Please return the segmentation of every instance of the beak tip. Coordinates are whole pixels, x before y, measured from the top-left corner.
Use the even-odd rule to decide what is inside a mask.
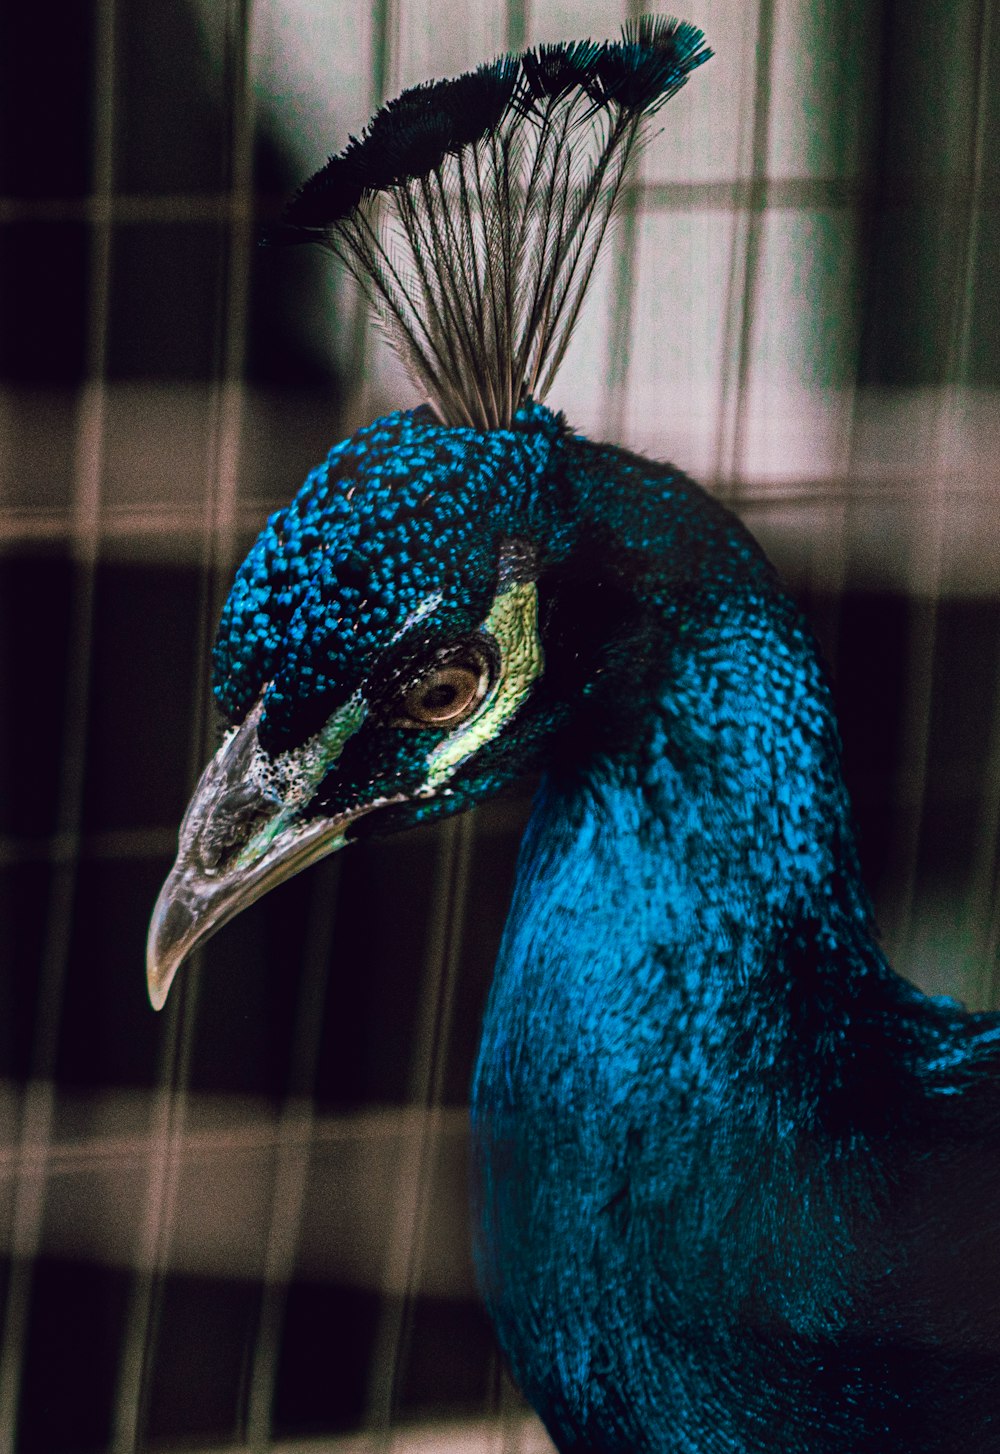
[[[148,997],[153,1010],[157,1012],[161,1011],[165,1005],[169,990],[169,987],[159,983],[152,973],[147,972],[147,983]]]
[[[173,871],[161,890],[151,918],[146,945],[146,975],[148,996],[153,1009],[159,1011],[164,1007],[172,982],[189,948],[190,918],[184,911],[184,904],[176,898],[176,873]]]
[[[261,709],[260,703],[240,729],[227,738],[201,776],[182,825],[177,857],[162,887],[152,913],[146,947],[147,992],[153,1010],[161,1011],[176,973],[193,951],[269,888],[344,845],[343,828],[356,817],[382,802],[356,807],[337,817],[302,820],[283,799],[262,798],[248,776],[252,764],[264,760],[255,737]],[[217,853],[207,866],[198,847],[208,829],[208,841],[230,849],[226,863],[219,864]]]
[[[165,959],[157,952],[156,933],[157,924],[154,917],[147,944],[146,967],[147,990],[150,1003],[154,1011],[159,1011],[164,1007],[178,964],[169,958]]]

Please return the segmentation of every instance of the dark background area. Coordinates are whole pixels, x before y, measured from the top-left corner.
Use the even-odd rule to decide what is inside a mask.
[[[49,1454],[183,1447],[243,1450],[358,1433],[365,1449],[424,1428],[427,1448],[475,1448],[499,1427],[506,1449],[535,1449],[540,1439],[506,1380],[472,1287],[464,1217],[464,1112],[481,1008],[504,918],[530,790],[454,823],[355,848],[275,891],[214,939],[158,1017],[147,1007],[143,969],[145,928],[195,775],[214,743],[206,658],[227,582],[262,522],[343,433],[401,402],[398,373],[345,290],[330,291],[323,258],[258,249],[256,233],[304,176],[291,101],[263,90],[253,36],[282,8],[71,0],[57,9],[6,5],[0,23],[0,1449]],[[997,870],[1000,829],[1000,496],[997,485],[1000,283],[1000,28],[987,1],[827,0],[797,39],[795,9],[766,1],[699,14],[723,63],[737,13],[751,72],[738,115],[745,165],[731,179],[637,185],[600,285],[608,359],[577,365],[607,388],[592,428],[637,443],[628,408],[644,384],[628,345],[650,296],[669,309],[669,258],[650,251],[659,221],[707,209],[736,220],[721,394],[737,443],[704,482],[730,500],[767,544],[809,612],[832,663],[866,870],[894,962],[928,988],[983,1005],[1000,1003]],[[755,387],[788,365],[764,344],[769,285],[789,296],[801,337],[820,339],[817,385],[848,401],[841,463],[795,478],[757,468],[746,440],[769,422]],[[454,27],[457,12],[384,1],[343,7],[342,52],[354,58],[363,115],[400,80],[423,26]],[[780,78],[803,57],[818,77],[804,133],[862,138],[843,167],[797,176],[774,164]],[[768,229],[800,214],[829,216],[849,242],[851,288],[801,286]],[[550,6],[481,5],[501,45],[550,37]],[[622,7],[582,5],[556,34],[613,31]],[[665,396],[660,453],[681,456],[682,410]]]

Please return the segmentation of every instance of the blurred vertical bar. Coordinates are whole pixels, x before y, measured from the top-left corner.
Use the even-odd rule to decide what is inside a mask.
[[[991,178],[995,184],[1000,177],[995,145],[1000,136],[1000,27],[992,0],[980,0],[975,43],[974,119],[968,170],[968,216],[961,267],[959,314],[954,335],[955,385],[950,395],[948,458],[961,458],[963,435],[978,396],[977,318],[984,301],[979,297],[984,255],[987,155],[992,156]],[[973,1007],[1000,1009],[1000,669],[994,677],[990,734],[985,741],[980,814],[966,904],[966,937],[971,965],[979,967],[970,977],[968,998]],[[987,380],[995,388],[1000,378],[1000,364],[994,348],[993,377]],[[1000,327],[994,310],[994,345],[1000,344]],[[996,230],[997,200],[994,194],[992,210]]]
[[[774,0],[758,0],[754,82],[750,125],[743,128],[750,135],[751,161],[748,196],[742,219],[742,259],[737,266],[735,246],[730,273],[726,313],[728,335],[723,357],[728,361],[720,412],[727,459],[720,457],[716,475],[719,491],[735,505],[743,491],[749,467],[746,443],[748,428],[749,389],[760,277],[763,227],[769,147],[774,28]]]
[[[633,320],[641,194],[641,188],[633,183],[626,191],[604,247],[609,256],[607,265],[611,276],[611,303],[605,366],[606,394],[603,422],[605,437],[621,438],[626,417],[628,385],[631,357],[629,346]],[[645,8],[638,0],[629,0],[629,19],[636,19]]]
[[[77,415],[71,517],[74,582],[69,633],[72,673],[67,688],[55,840],[44,941],[39,971],[29,1078],[23,1092],[13,1210],[9,1277],[0,1354],[0,1450],[17,1449],[23,1366],[35,1264],[44,1216],[55,1090],[55,1070],[78,871],[89,697],[89,666],[94,604],[94,574],[98,550],[105,404],[107,312],[113,176],[115,0],[96,0],[93,88],[92,200],[85,367]]]
[[[438,833],[430,921],[431,932],[421,968],[419,1007],[414,1031],[408,1090],[408,1104],[420,1113],[415,1132],[408,1137],[397,1173],[397,1187],[383,1275],[384,1300],[376,1334],[368,1384],[366,1425],[373,1430],[377,1449],[389,1448],[398,1418],[400,1391],[411,1346],[415,1308],[420,1293],[430,1195],[440,1122],[440,1109],[450,1041],[461,940],[468,889],[468,873],[474,824],[470,816],[446,819]]]
[[[232,572],[236,547],[236,505],[242,429],[250,262],[255,213],[252,170],[254,116],[247,73],[252,31],[251,0],[226,0],[212,18],[221,24],[221,90],[224,124],[220,127],[218,172],[224,224],[217,234],[222,295],[217,304],[209,382],[209,427],[202,501],[199,630],[194,646],[198,656],[197,697],[200,709],[192,715],[188,778],[192,786],[214,745],[214,716],[208,689],[210,644]],[[181,1192],[181,1161],[187,1125],[187,1094],[198,999],[200,956],[194,957],[169,1005],[150,1131],[150,1158],[139,1264],[133,1279],[115,1414],[113,1454],[128,1454],[145,1445],[153,1366],[165,1313],[164,1288],[171,1269],[171,1249],[177,1199]]]
[[[900,972],[918,978],[931,974],[936,894],[920,896],[928,806],[940,791],[929,772],[941,598],[954,516],[948,496],[956,477],[955,433],[956,403],[966,389],[973,260],[979,211],[983,114],[988,101],[989,7],[980,0],[959,0],[945,10],[924,0],[917,4],[886,0],[882,12],[881,124],[874,161],[861,326],[855,454],[860,463],[885,462],[888,444],[909,484],[912,541],[908,575],[910,627],[907,645],[904,726],[896,785],[891,885],[883,925],[891,956]],[[986,987],[963,982],[962,993],[979,1000]]]
[[[276,1164],[265,1255],[260,1304],[249,1368],[246,1395],[245,1438],[247,1454],[263,1454],[272,1447],[272,1418],[287,1290],[295,1270],[297,1245],[307,1185],[315,1110],[315,1084],[329,975],[340,866],[336,861],[324,863],[315,876],[296,1008],[289,1082],[277,1125]]]
[[[690,15],[704,30],[714,57],[662,113],[642,161],[629,334],[621,347],[630,357],[620,436],[630,446],[673,460],[707,484],[717,484],[732,473],[738,397],[738,337],[748,290],[750,206],[755,163],[754,130],[769,58],[758,58],[758,7],[717,0]],[[557,384],[557,396],[587,396],[595,370],[587,365],[588,348],[567,362],[566,384]],[[593,351],[590,321],[601,313],[600,277],[588,318],[583,321],[581,342]]]

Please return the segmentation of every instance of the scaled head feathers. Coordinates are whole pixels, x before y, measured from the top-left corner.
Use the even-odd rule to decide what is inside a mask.
[[[508,430],[485,433],[443,427],[426,408],[381,418],[332,449],[325,463],[313,471],[291,504],[271,517],[239,571],[223,612],[214,651],[215,694],[224,718],[237,724],[261,699],[260,741],[271,754],[296,747],[319,731],[373,669],[411,633],[430,649],[478,626],[488,614],[498,588],[497,573],[503,542],[526,534],[540,478],[551,471],[564,423],[543,408],[529,403]]]

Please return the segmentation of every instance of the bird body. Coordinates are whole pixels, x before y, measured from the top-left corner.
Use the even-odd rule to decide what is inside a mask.
[[[478,1258],[485,1297],[520,1384],[544,1415],[560,1449],[791,1451],[931,1450],[999,1448],[1000,1265],[988,1232],[997,1225],[996,1074],[1000,1029],[994,1016],[969,1016],[902,983],[883,961],[858,866],[831,699],[809,630],[740,526],[684,478],[624,454],[572,441],[583,486],[571,491],[581,536],[593,528],[619,566],[619,584],[639,578],[644,599],[671,603],[610,688],[613,723],[576,721],[552,759],[523,847],[513,903],[486,1018],[473,1095],[479,1207]],[[972,1216],[953,1178],[970,1172],[966,1193],[983,1196]],[[685,515],[700,548],[672,533]],[[672,521],[668,537],[647,528],[649,519]],[[638,698],[622,713],[615,695],[632,689]]]
[[[829,685],[810,631],[753,538],[730,512],[675,469],[578,437],[530,388],[562,354],[583,291],[576,264],[595,255],[640,125],[706,53],[689,27],[644,20],[620,45],[553,47],[402,96],[302,191],[288,215],[364,275],[436,406],[387,416],[335,447],[288,508],[273,515],[236,577],[213,654],[216,697],[231,728],[197,788],[150,931],[148,983],[157,1006],[189,950],[271,885],[345,843],[465,809],[530,771],[542,774],[486,1014],[472,1097],[476,1261],[483,1294],[515,1377],[562,1451],[620,1454],[985,1454],[1000,1450],[999,1020],[918,993],[886,965],[861,877]],[[596,114],[606,118],[606,138],[580,184],[566,148]],[[391,198],[412,254],[412,275],[399,271],[371,198]],[[526,305],[514,301],[511,270],[530,255]],[[426,326],[407,289],[423,290]]]

